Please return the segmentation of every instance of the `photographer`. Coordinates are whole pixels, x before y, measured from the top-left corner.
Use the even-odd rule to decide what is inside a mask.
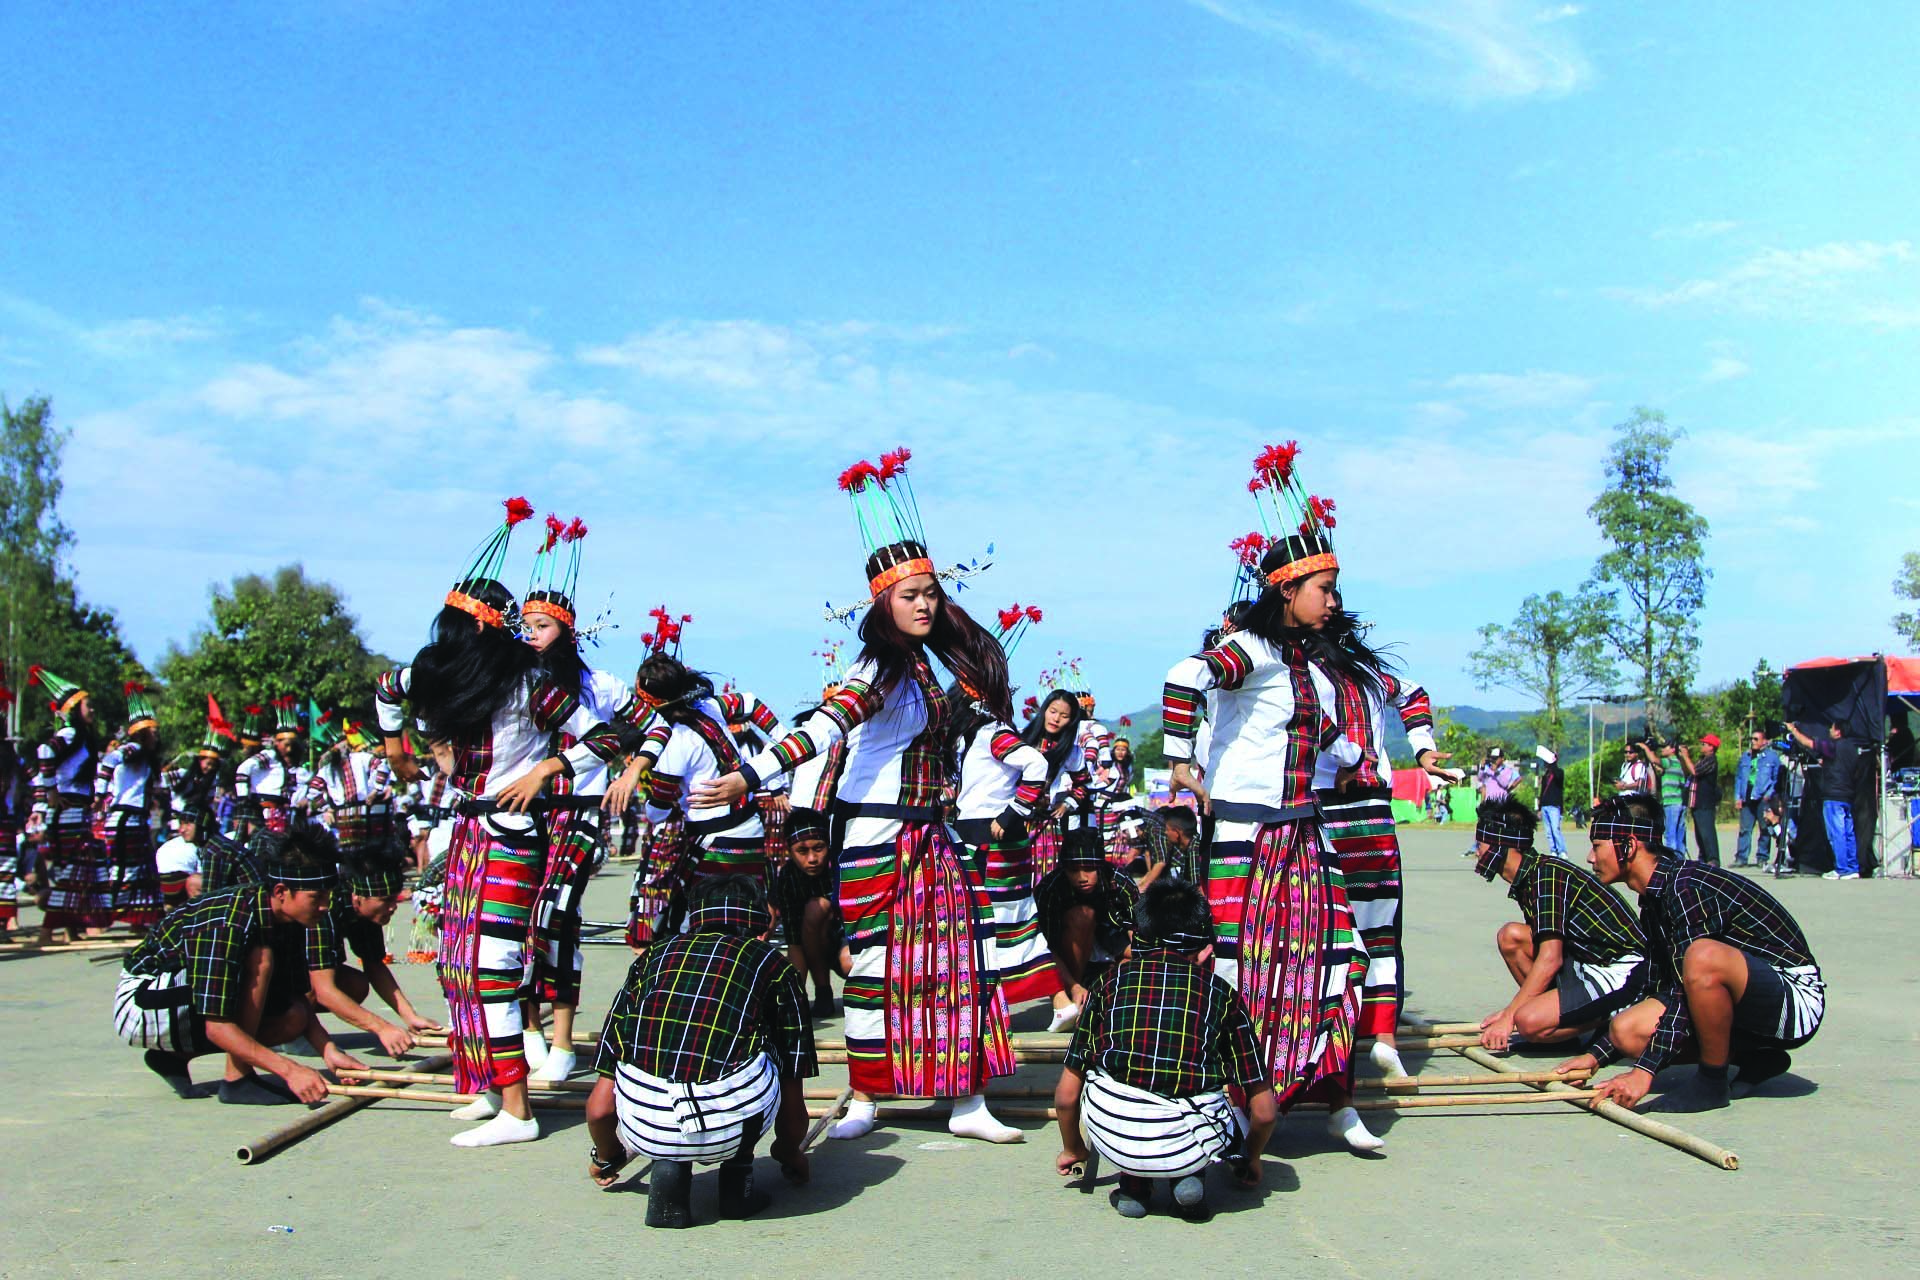
[[[1703,750],[1699,761],[1694,761],[1684,746],[1677,749],[1687,782],[1688,807],[1691,812],[1700,861],[1716,866],[1720,863],[1716,820],[1721,791],[1717,753],[1721,740],[1716,734],[1708,733],[1700,741]]]

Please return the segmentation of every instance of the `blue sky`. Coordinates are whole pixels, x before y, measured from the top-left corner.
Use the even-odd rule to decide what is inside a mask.
[[[1525,593],[1576,586],[1598,550],[1587,518],[1609,426],[1644,402],[1689,430],[1674,471],[1714,528],[1700,667],[1709,681],[1819,653],[1887,648],[1898,555],[1919,545],[1920,247],[1915,26],[1909,6],[1559,5],[1482,0],[1202,0],[1050,6],[571,4],[560,19],[516,7],[384,2],[81,7],[17,0],[0,11],[10,73],[0,132],[0,394],[48,394],[73,434],[65,505],[79,578],[151,662],[203,617],[206,584],[294,560],[343,586],[375,645],[398,655],[417,645],[447,580],[510,492],[591,524],[582,596],[615,604],[608,664],[630,667],[651,604],[695,614],[687,654],[789,707],[815,683],[821,605],[859,592],[859,543],[832,477],[851,460],[909,443],[936,556],[997,559],[968,602],[1038,601],[1049,614],[1015,661],[1020,682],[1060,650],[1082,657],[1108,708],[1144,705],[1228,588],[1228,539],[1254,526],[1243,480],[1261,444],[1297,437],[1311,484],[1340,502],[1345,590],[1441,701],[1514,706],[1463,675],[1478,624],[1509,618]]]

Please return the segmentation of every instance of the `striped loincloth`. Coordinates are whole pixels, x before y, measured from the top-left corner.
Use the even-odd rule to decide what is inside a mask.
[[[751,1143],[772,1130],[781,1100],[780,1076],[771,1058],[763,1052],[747,1065],[708,1083],[683,1083],[664,1079],[622,1062],[614,1068],[615,1112],[621,1143],[629,1153],[655,1160],[718,1164],[751,1150]]]
[[[1168,1098],[1118,1081],[1098,1070],[1087,1073],[1082,1096],[1081,1126],[1088,1143],[1123,1173],[1144,1177],[1178,1178],[1204,1170],[1227,1151],[1237,1132],[1237,1121],[1226,1093],[1216,1091],[1185,1098]]]

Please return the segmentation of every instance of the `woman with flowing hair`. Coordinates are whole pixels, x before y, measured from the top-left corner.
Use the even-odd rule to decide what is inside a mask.
[[[1324,1100],[1330,1107],[1329,1132],[1360,1152],[1381,1148],[1351,1105],[1354,1045],[1366,957],[1358,942],[1344,881],[1323,834],[1313,782],[1317,762],[1331,755],[1342,788],[1361,761],[1361,749],[1340,733],[1336,689],[1307,653],[1312,630],[1334,607],[1338,565],[1322,515],[1331,505],[1304,492],[1293,472],[1294,445],[1266,449],[1256,461],[1252,492],[1272,506],[1282,532],[1269,539],[1257,562],[1261,592],[1233,635],[1169,670],[1163,698],[1167,758],[1173,762],[1173,787],[1193,791],[1209,821],[1208,891],[1218,931],[1214,971],[1239,991],[1253,1018],[1283,1111],[1302,1100]],[[1191,765],[1197,714],[1210,693],[1215,720],[1202,784]]]
[[[0,941],[8,938],[18,918],[18,898],[21,875],[19,842],[22,819],[28,800],[27,778],[12,739],[0,735]],[[0,713],[14,700],[12,692],[0,684]]]
[[[909,455],[904,448],[843,472],[840,486],[851,496],[863,535],[870,602],[859,625],[862,653],[840,689],[788,736],[694,794],[698,806],[729,805],[842,739],[847,746],[833,809],[841,867],[840,900],[850,967],[844,987],[849,1074],[856,1098],[832,1136],[857,1139],[875,1127],[879,1097],[953,1098],[950,1133],[996,1142],[1019,1142],[1022,1133],[995,1120],[984,1105],[986,1080],[1015,1070],[1005,1008],[989,958],[994,925],[981,874],[950,837],[940,802],[953,764],[946,746],[955,709],[931,667],[936,657],[978,702],[1003,721],[1011,716],[1005,656],[993,638],[948,597],[928,552],[905,469]]]
[[[1048,762],[1047,809],[1033,836],[1031,861],[1032,882],[1035,886],[1057,865],[1064,824],[1073,815],[1082,814],[1091,803],[1091,778],[1079,740],[1080,724],[1084,714],[1079,700],[1071,691],[1055,688],[1033,711],[1022,731],[1023,741],[1041,752]]]
[[[394,776],[404,785],[419,775],[404,732],[409,705],[430,737],[448,739],[452,754],[451,785],[474,798],[462,802],[447,860],[438,971],[448,1003],[457,1088],[482,1096],[452,1114],[458,1119],[487,1121],[452,1138],[455,1146],[479,1147],[534,1140],[540,1132],[529,1105],[520,995],[529,960],[530,922],[548,846],[541,814],[528,811],[551,778],[579,773],[617,753],[618,736],[540,670],[537,652],[514,635],[518,604],[500,579],[513,527],[533,514],[525,499],[508,500],[506,521],[480,549],[434,620],[433,637],[408,666],[380,675],[375,690],[378,717]],[[578,745],[558,754],[549,754],[556,733],[571,733]]]

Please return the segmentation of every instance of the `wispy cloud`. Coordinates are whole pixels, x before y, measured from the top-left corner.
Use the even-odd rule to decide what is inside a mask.
[[[1259,36],[1285,44],[1373,86],[1468,103],[1559,96],[1576,91],[1591,81],[1594,73],[1567,23],[1582,11],[1575,5],[1543,6],[1506,0],[1346,0],[1341,6],[1289,3],[1279,0],[1187,0],[1192,5]]]
[[[1454,394],[1459,401],[1494,410],[1533,409],[1568,405],[1590,397],[1598,384],[1593,378],[1562,372],[1533,370],[1522,373],[1487,373],[1455,375],[1441,384],[1443,389]]]
[[[1731,313],[1797,320],[1832,320],[1901,329],[1920,323],[1920,308],[1911,301],[1917,257],[1911,241],[1832,241],[1804,249],[1764,249],[1720,274],[1691,279],[1669,287],[1613,288],[1606,293],[1649,309],[1703,307]]]

